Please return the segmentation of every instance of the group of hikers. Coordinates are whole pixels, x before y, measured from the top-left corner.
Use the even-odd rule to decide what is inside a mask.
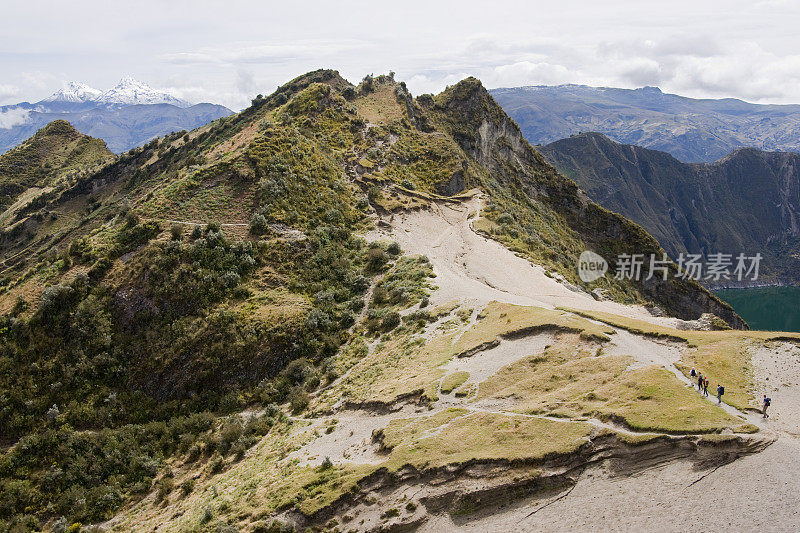
[[[709,380],[693,368],[692,368],[690,372],[691,379],[696,381],[699,392],[708,398],[708,392]],[[767,410],[771,403],[771,399],[764,394],[762,402],[762,414],[763,418],[768,418]],[[720,383],[717,388],[717,394],[718,404],[721,404],[721,399],[725,391],[724,386]]]
[[[690,372],[691,379],[697,383],[698,391],[702,394],[707,397],[708,393],[709,380],[700,373],[693,368],[692,368]],[[717,395],[718,403],[721,403],[721,399],[724,392],[724,387],[721,383],[717,388]]]

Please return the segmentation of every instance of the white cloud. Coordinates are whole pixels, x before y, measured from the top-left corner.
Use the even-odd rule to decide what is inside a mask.
[[[395,70],[415,94],[438,91],[468,74],[482,79],[487,86],[564,83],[632,87],[657,84],[664,90],[697,97],[733,96],[757,101],[798,102],[797,24],[800,2],[783,0],[673,0],[669,2],[632,2],[628,0],[573,0],[554,4],[548,0],[496,1],[490,10],[479,0],[462,0],[455,9],[451,3],[422,0],[404,0],[403,9],[355,0],[266,3],[249,0],[221,4],[203,0],[167,3],[141,0],[137,11],[123,10],[112,3],[88,0],[42,4],[40,0],[30,0],[23,5],[4,7],[4,32],[0,34],[0,81],[19,87],[19,99],[34,101],[56,90],[61,79],[77,80],[99,87],[111,86],[123,74],[133,74],[154,86],[171,87],[175,94],[194,101],[214,101],[236,108],[246,105],[255,94],[271,92],[275,87],[307,71],[320,67],[336,68],[356,81],[365,74]],[[100,28],[85,12],[99,13],[107,23]],[[12,97],[0,92],[0,103]]]
[[[527,85],[554,85],[566,83],[575,79],[575,73],[562,65],[545,62],[537,62],[524,61],[495,67],[491,76],[484,82],[494,85],[510,86]]]
[[[0,84],[0,100],[10,97],[15,96],[19,93],[19,89],[17,86],[9,84]]]
[[[239,91],[244,94],[253,94],[256,90],[256,84],[252,72],[241,68],[237,70],[236,81],[236,86]]]
[[[18,125],[23,124],[28,120],[29,110],[18,108],[12,108],[5,110],[0,110],[0,129],[9,129]]]
[[[640,57],[633,57],[620,59],[615,66],[616,75],[628,85],[638,86],[651,85],[660,85],[670,78],[664,65],[658,61],[653,59]]]
[[[65,80],[59,80],[58,77],[49,72],[37,71],[26,71],[21,73],[21,76],[25,84],[40,89],[52,86],[56,83],[63,84]]]
[[[768,9],[773,8],[783,7],[791,5],[790,0],[762,0],[755,3],[755,7],[762,8]]]
[[[160,56],[161,60],[169,63],[189,65],[210,64],[218,64],[233,65],[246,63],[265,64],[286,62],[306,58],[325,56],[333,56],[355,50],[365,45],[361,41],[349,40],[317,40],[290,42],[236,42],[216,47],[203,47],[196,50],[164,54]]]

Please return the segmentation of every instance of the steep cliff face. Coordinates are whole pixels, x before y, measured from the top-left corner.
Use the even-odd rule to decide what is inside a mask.
[[[692,166],[699,176],[700,183],[705,185],[706,200],[709,216],[722,220],[725,213],[733,216],[733,221],[724,221],[730,233],[727,237],[747,246],[764,243],[769,247],[789,245],[799,237],[800,219],[797,214],[800,207],[800,154],[784,152],[764,152],[746,147],[713,164]],[[724,236],[719,236],[720,241],[724,243]],[[715,192],[721,190],[721,194]]]
[[[741,149],[712,164],[684,164],[666,153],[617,143],[600,134],[581,134],[541,147],[541,152],[563,173],[576,181],[596,202],[639,223],[658,240],[673,258],[682,253],[763,254],[762,271],[766,281],[796,283],[800,274],[795,254],[798,249],[800,196],[800,154],[780,152],[764,152],[753,149]]]
[[[440,120],[466,152],[489,172],[485,187],[498,198],[522,195],[529,204],[520,208],[534,211],[546,209],[557,216],[526,226],[531,235],[542,230],[544,225],[560,226],[566,240],[574,241],[584,248],[600,253],[616,268],[616,257],[622,254],[640,254],[661,256],[663,249],[655,239],[631,221],[596,204],[572,181],[559,174],[523,137],[519,128],[500,108],[478,80],[468,79],[449,89],[436,98],[436,109],[446,111],[449,121]],[[667,280],[658,277],[631,283],[645,299],[658,302],[670,313],[683,318],[695,318],[704,312],[714,313],[735,327],[743,327],[743,322],[731,308],[694,282],[670,275]],[[577,266],[575,247],[563,253],[563,260]],[[676,267],[671,265],[673,275]]]

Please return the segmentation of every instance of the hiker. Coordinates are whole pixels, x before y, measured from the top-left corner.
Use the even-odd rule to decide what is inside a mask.
[[[690,372],[690,375],[692,379],[695,379],[697,374],[695,368],[693,367]]]
[[[699,393],[700,392],[702,392],[702,388],[704,379],[702,375],[703,374],[698,373],[697,384]]]
[[[703,393],[705,397],[708,397],[708,388],[709,382],[707,378],[705,378],[703,382]]]
[[[763,398],[762,407],[762,417],[764,418],[768,418],[769,416],[767,413],[767,409],[771,404],[771,398],[767,398],[766,393]]]
[[[720,384],[717,388],[717,392],[718,404],[721,404],[721,399],[724,393],[724,386]]]

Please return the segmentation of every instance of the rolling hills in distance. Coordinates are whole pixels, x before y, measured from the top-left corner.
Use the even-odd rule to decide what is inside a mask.
[[[639,146],[670,153],[678,160],[686,162],[715,162],[741,147],[756,148],[765,151],[796,151],[800,149],[800,105],[776,105],[754,104],[731,98],[721,99],[696,99],[664,93],[657,87],[627,89],[573,85],[500,88],[491,90],[492,96],[519,125],[526,139],[533,145],[544,145],[582,132],[600,132],[620,143]]]

